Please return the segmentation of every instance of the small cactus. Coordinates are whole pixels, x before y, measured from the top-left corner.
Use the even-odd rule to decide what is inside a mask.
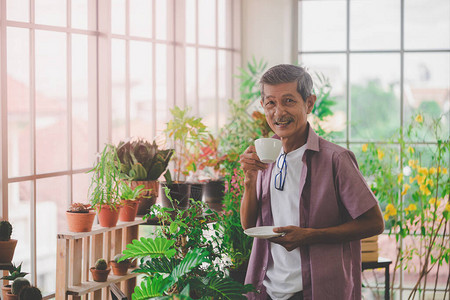
[[[126,264],[130,263],[130,260],[128,259],[123,259],[122,261],[118,261],[125,255],[123,254],[117,254],[114,258],[114,262],[122,264]]]
[[[106,270],[108,266],[106,261],[103,259],[98,259],[95,264],[95,269],[100,270]]]
[[[89,204],[77,203],[72,203],[68,210],[68,212],[77,213],[88,213],[90,208],[90,206]]]
[[[21,291],[19,295],[19,300],[41,300],[42,298],[42,294],[40,290],[36,287],[30,286],[25,286]]]
[[[25,278],[24,277],[21,277],[17,278],[13,281],[11,290],[13,295],[19,295],[19,294],[24,287],[30,286],[30,282]]]
[[[12,225],[7,221],[1,221],[0,224],[0,241],[9,241],[12,233]]]

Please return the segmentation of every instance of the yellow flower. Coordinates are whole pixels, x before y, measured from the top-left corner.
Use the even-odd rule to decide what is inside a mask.
[[[415,152],[414,147],[413,149],[410,145],[408,148],[408,152],[409,150],[410,154],[413,154]]]
[[[390,211],[396,208],[392,205],[394,204],[389,203],[386,207],[386,211]]]
[[[443,174],[447,174],[448,172],[447,168],[443,168],[442,171]]]
[[[408,163],[409,166],[414,169],[417,167],[418,160],[409,160]]]
[[[420,187],[419,188],[422,193],[427,196],[431,195],[431,193],[427,186],[425,185],[420,185]]]
[[[366,152],[368,148],[368,144],[363,144],[362,147],[362,151],[365,152]]]
[[[445,210],[450,212],[450,203],[448,202],[447,201],[445,208]]]
[[[426,181],[426,185],[428,185],[432,187],[434,186],[434,183],[432,179],[427,179]]]
[[[383,159],[385,155],[383,151],[379,149],[377,149],[377,152],[378,158],[380,161],[383,160]]]
[[[419,167],[418,170],[419,173],[426,176],[427,174],[428,176],[428,169],[424,167]]]
[[[398,174],[398,183],[400,184],[403,180],[403,173],[399,173],[401,174]]]
[[[417,210],[417,206],[415,204],[411,204],[408,206],[408,210],[411,211],[413,211]]]
[[[436,199],[437,198],[433,197],[432,198],[431,197],[429,201],[428,201],[430,205],[434,205],[436,201]]]
[[[415,117],[415,121],[419,123],[422,123],[423,121],[423,119],[422,115],[419,114]]]
[[[399,156],[397,154],[395,157],[395,161],[398,162],[399,160]]]
[[[388,221],[388,220],[390,216],[387,214],[384,215],[384,220],[387,221]]]
[[[425,181],[426,177],[427,176],[417,176],[417,181],[419,185],[423,185]]]
[[[410,187],[410,185],[406,184],[404,184],[403,187],[403,191],[401,193],[402,196],[406,195],[406,194]]]
[[[437,170],[435,167],[431,167],[429,170],[429,174],[435,174]]]

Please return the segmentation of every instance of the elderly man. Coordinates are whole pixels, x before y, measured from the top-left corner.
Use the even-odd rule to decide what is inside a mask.
[[[262,98],[261,102],[268,123],[282,143],[282,149],[276,163],[265,164],[260,161],[253,146],[248,147],[240,159],[245,175],[244,194],[241,205],[241,222],[244,229],[257,226],[277,226],[273,231],[284,235],[269,239],[255,239],[247,273],[246,282],[254,285],[259,292],[248,294],[249,299],[324,299],[361,299],[361,266],[360,239],[379,234],[384,230],[384,222],[376,199],[359,171],[354,154],[348,150],[323,139],[314,132],[307,120],[307,116],[312,110],[317,97],[312,94],[313,83],[311,77],[303,68],[292,65],[277,65],[268,70],[260,80]]]

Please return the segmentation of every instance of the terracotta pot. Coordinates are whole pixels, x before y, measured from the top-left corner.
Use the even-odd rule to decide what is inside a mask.
[[[134,191],[134,188],[140,185],[144,185],[144,189],[149,189],[152,191],[147,191],[141,194],[142,195],[135,200],[140,200],[137,210],[137,215],[141,216],[146,215],[149,211],[150,207],[156,203],[156,200],[159,194],[159,182],[157,181],[130,181],[130,186]]]
[[[6,295],[8,292],[11,293],[11,284],[7,285],[1,287],[2,291],[2,298],[5,299],[6,299]]]
[[[139,203],[139,201],[137,200],[121,200],[121,207],[119,215],[119,220],[125,222],[129,222],[134,221],[136,216]]]
[[[165,183],[161,183],[161,193],[162,193],[161,197],[162,207],[173,207],[182,210],[189,208],[189,201],[190,195],[191,185],[187,183],[175,183],[168,185]],[[167,198],[163,189],[166,185],[170,190],[169,194],[173,201],[173,203]]]
[[[103,205],[102,204],[101,209],[97,210],[97,213],[99,221],[100,226],[105,227],[115,227],[118,221],[120,209],[120,206],[116,206],[116,210],[108,205]]]
[[[202,201],[203,197],[204,189],[204,184],[202,183],[191,183],[190,195],[190,199],[191,198],[196,201]]]
[[[121,276],[126,275],[131,264],[130,262],[125,262],[117,263],[114,261],[110,261],[110,265],[113,271],[113,274]]]
[[[17,244],[17,240],[15,239],[11,239],[8,241],[0,241],[0,263],[9,263],[12,261],[14,254],[15,249]]]
[[[10,292],[7,292],[4,298],[6,300],[16,300],[18,299],[18,295],[15,295]]]
[[[96,212],[92,210],[91,210],[87,213],[79,213],[67,212],[66,210],[66,214],[69,231],[74,232],[90,232],[92,229],[93,222],[96,214]]]
[[[105,270],[98,270],[91,266],[90,271],[92,274],[93,280],[97,282],[106,282],[109,274],[111,270],[112,269],[108,268]]]

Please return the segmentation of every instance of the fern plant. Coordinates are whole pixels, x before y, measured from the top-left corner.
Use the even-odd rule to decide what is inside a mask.
[[[176,295],[177,299],[246,299],[244,294],[254,289],[251,285],[243,285],[234,281],[230,278],[224,277],[212,268],[213,262],[208,258],[209,254],[206,249],[198,248],[190,249],[186,255],[181,258],[176,256],[175,241],[158,237],[156,238],[142,238],[139,240],[134,240],[131,244],[127,245],[127,249],[123,251],[124,256],[119,260],[130,259],[140,259],[140,266],[134,272],[145,274],[145,278],[140,285],[136,286],[132,298],[133,300],[150,299],[172,299]]]

